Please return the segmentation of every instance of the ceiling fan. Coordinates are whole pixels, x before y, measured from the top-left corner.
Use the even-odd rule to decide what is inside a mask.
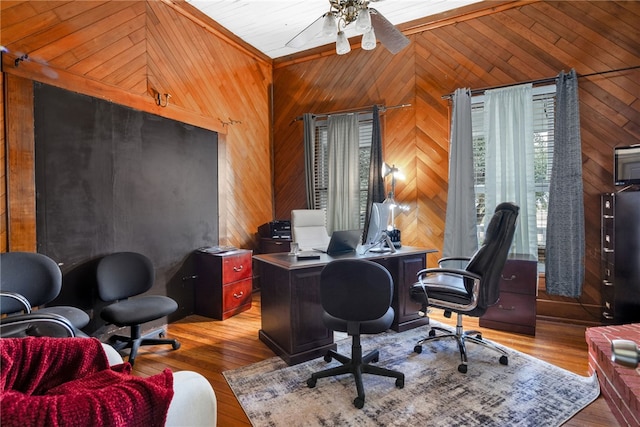
[[[288,42],[285,46],[297,48],[303,47],[313,39],[321,35],[327,37],[336,35],[336,51],[339,55],[348,53],[351,49],[347,38],[343,30],[349,25],[355,22],[356,31],[363,34],[361,47],[366,50],[371,50],[375,48],[378,41],[393,54],[397,53],[409,44],[409,39],[392,24],[377,10],[369,7],[369,3],[382,0],[329,0],[330,10],[318,18]]]

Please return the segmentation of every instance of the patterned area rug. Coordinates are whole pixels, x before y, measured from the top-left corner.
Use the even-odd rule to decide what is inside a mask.
[[[312,373],[340,363],[335,361],[327,363],[321,358],[289,367],[280,358],[276,357],[223,374],[254,426],[402,426],[411,425],[434,426],[559,426],[599,396],[599,385],[596,377],[583,377],[511,349],[506,348],[509,354],[509,365],[505,366],[498,363],[498,354],[474,344],[468,344],[469,367],[466,374],[458,373],[459,355],[455,341],[448,339],[425,344],[421,355],[412,352],[416,341],[427,335],[428,326],[399,333],[390,332],[362,338],[363,354],[376,348],[380,350],[380,366],[402,371],[405,375],[405,386],[402,390],[395,387],[395,379],[364,374],[364,386],[366,395],[364,409],[356,409],[351,402],[357,395],[352,375],[319,379],[315,388],[307,388],[306,381]],[[337,340],[339,353],[350,354],[351,339]]]

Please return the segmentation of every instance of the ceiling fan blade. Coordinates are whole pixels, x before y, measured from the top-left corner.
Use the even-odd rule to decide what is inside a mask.
[[[409,44],[409,39],[374,8],[370,8],[370,12],[371,21],[376,37],[386,49],[393,54],[396,54]]]
[[[295,48],[302,48],[313,39],[318,36],[321,32],[323,27],[324,18],[326,14],[324,14],[317,19],[285,44],[285,46]]]

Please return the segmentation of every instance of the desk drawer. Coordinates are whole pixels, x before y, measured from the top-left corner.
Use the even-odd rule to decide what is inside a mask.
[[[223,256],[222,277],[222,283],[227,284],[249,278],[252,276],[252,253],[249,251],[244,251],[236,255]]]
[[[241,281],[232,283],[223,287],[223,320],[241,311],[243,311],[251,307],[252,299],[252,279],[251,278]]]
[[[500,287],[501,293],[509,292],[535,296],[537,292],[537,262],[518,260],[507,260],[501,276]]]
[[[511,324],[531,326],[535,326],[536,318],[536,313],[535,308],[536,300],[535,296],[531,296],[506,292],[502,292],[499,301],[495,305],[490,307],[482,317],[483,320],[489,320]]]

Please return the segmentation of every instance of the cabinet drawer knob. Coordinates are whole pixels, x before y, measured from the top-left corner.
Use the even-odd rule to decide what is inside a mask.
[[[501,278],[504,280],[508,281],[512,281],[516,279],[518,277],[515,275],[511,275],[510,277],[506,277],[503,275],[501,275]]]
[[[514,311],[516,308],[513,306],[509,307],[505,307],[501,304],[500,303],[498,308],[502,310],[509,311]]]
[[[233,293],[233,297],[237,299],[241,298],[244,294],[243,290],[238,293]]]
[[[243,270],[244,266],[242,265],[238,266],[234,266],[233,269],[235,272],[239,272]]]

